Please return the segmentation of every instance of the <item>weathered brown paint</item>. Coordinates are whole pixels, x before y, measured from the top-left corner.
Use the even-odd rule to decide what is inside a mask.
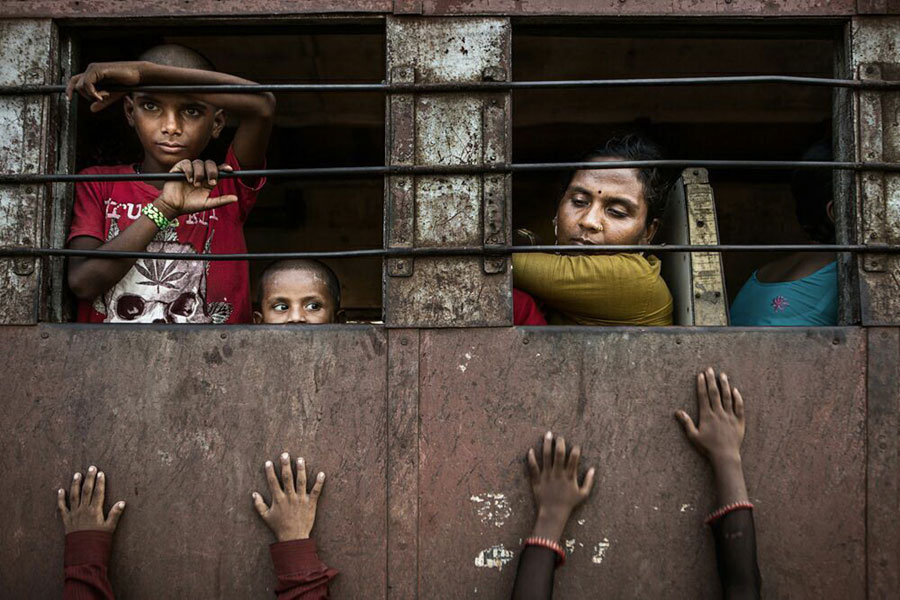
[[[9,375],[0,382],[2,470],[9,483],[0,492],[0,544],[4,559],[0,565],[0,588],[8,598],[59,598],[62,581],[62,529],[55,511],[55,489],[67,483],[73,472],[95,464],[109,475],[109,499],[125,499],[128,505],[116,537],[111,577],[120,596],[130,598],[260,598],[270,596],[275,583],[267,548],[273,538],[253,510],[250,494],[255,489],[269,498],[261,465],[284,451],[306,458],[312,473],[322,470],[328,474],[315,526],[322,558],[342,571],[332,589],[337,598],[384,598],[386,557],[387,347],[384,331],[370,327],[265,328],[178,328],[87,326],[0,327],[0,371]]]
[[[450,15],[505,15],[516,16],[547,15],[650,16],[654,15],[677,16],[751,16],[824,17],[898,12],[889,0],[722,0],[430,0],[332,0],[313,2],[302,0],[147,0],[138,3],[115,0],[29,0],[22,2],[7,2],[0,4],[0,17],[80,18],[170,16],[255,16],[327,13],[364,13]]]
[[[865,408],[866,336],[862,329],[764,330],[705,329],[603,330],[581,328],[525,329],[424,331],[420,369],[420,418],[419,591],[422,598],[445,597],[445,590],[454,590],[453,597],[504,598],[510,591],[516,564],[514,559],[501,570],[474,567],[477,554],[499,543],[519,556],[520,540],[528,535],[533,517],[531,494],[525,477],[524,456],[548,428],[583,446],[584,466],[598,466],[597,488],[585,506],[573,515],[563,539],[573,539],[575,549],[557,580],[557,592],[561,598],[718,598],[712,540],[701,519],[715,504],[708,467],[689,446],[672,415],[680,407],[695,415],[694,371],[709,364],[725,370],[744,394],[749,418],[743,454],[751,500],[755,502],[764,597],[865,598]],[[504,494],[509,506],[480,517],[473,496],[484,499],[488,493]],[[600,564],[593,562],[597,544],[609,542]],[[896,527],[884,534],[896,540]]]
[[[0,98],[0,171],[11,173],[43,173],[48,163],[47,151],[49,99],[40,97],[8,97]],[[0,85],[49,83],[53,77],[55,32],[51,21],[0,21]],[[41,186],[20,186],[0,185],[0,246],[26,246],[41,241],[43,234],[45,188]],[[22,324],[36,322],[41,278],[41,263],[35,259],[6,259],[0,259],[0,324]]]
[[[900,589],[900,482],[900,441],[897,436],[900,425],[900,330],[893,328],[870,328],[868,332],[868,360],[867,383],[868,388],[867,417],[867,569],[868,594],[870,598],[889,598]]]
[[[857,13],[856,0],[787,0],[776,2],[764,0],[534,0],[424,0],[424,14],[435,15],[480,14],[533,15],[605,15],[618,16],[625,15],[732,16],[833,16],[852,15]]]
[[[900,177],[893,173],[864,172],[857,177],[858,225],[860,239],[865,243],[900,244]],[[857,97],[857,157],[864,161],[895,161],[900,159],[900,128],[892,116],[900,112],[900,92],[862,92]],[[900,19],[889,17],[861,17],[853,20],[852,39],[852,65],[861,79],[897,79],[900,75],[900,49],[895,42],[900,32]],[[900,258],[874,254],[861,258],[859,272],[861,316],[863,325],[897,325],[900,321]]]
[[[701,518],[715,503],[708,468],[687,444],[671,414],[679,407],[694,412],[692,385],[695,370],[709,363],[727,371],[745,394],[749,417],[744,453],[751,499],[755,502],[766,596],[865,598],[867,561],[870,585],[889,586],[898,574],[890,553],[900,542],[897,520],[897,330],[870,331],[858,328],[760,330],[688,329],[507,328],[385,331],[368,327],[188,327],[40,326],[0,328],[2,372],[18,375],[0,380],[5,475],[12,484],[0,490],[0,544],[7,558],[0,568],[0,581],[11,596],[51,597],[59,593],[62,533],[54,512],[54,490],[73,472],[95,462],[110,475],[110,497],[130,503],[117,537],[112,575],[117,591],[129,597],[258,597],[274,585],[265,548],[271,537],[253,513],[248,492],[265,488],[260,464],[286,449],[329,474],[315,530],[324,559],[342,572],[332,588],[336,598],[415,598],[505,596],[510,590],[516,559],[501,570],[475,567],[478,552],[501,543],[516,556],[534,515],[522,458],[548,427],[583,445],[585,463],[599,466],[598,484],[589,502],[573,516],[565,538],[575,540],[573,553],[556,586],[561,597],[716,597],[713,549]],[[867,434],[866,385],[871,395]],[[598,565],[599,543],[608,544]]]
[[[512,319],[508,262],[456,257],[392,260],[385,263],[384,296],[385,321],[392,327],[447,327],[509,325]],[[444,94],[397,95],[389,100],[387,153],[390,164],[473,165],[507,161],[509,156],[509,93],[460,95]],[[505,243],[509,238],[509,178],[488,178],[468,175],[391,178],[387,184],[386,243],[390,246],[439,247]],[[509,20],[496,18],[432,19],[413,17],[390,17],[386,23],[387,71],[393,79],[421,82],[468,82],[509,77],[511,32]]]

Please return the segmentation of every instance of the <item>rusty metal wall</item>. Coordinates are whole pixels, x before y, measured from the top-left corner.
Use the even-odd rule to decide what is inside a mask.
[[[0,587],[8,597],[55,596],[61,585],[62,530],[55,512],[54,490],[75,470],[94,462],[109,474],[111,497],[130,503],[116,538],[113,585],[126,597],[264,597],[274,584],[266,549],[271,537],[253,512],[248,492],[263,488],[262,462],[284,450],[305,455],[311,467],[329,475],[314,532],[326,560],[342,572],[333,587],[334,598],[503,598],[510,590],[521,541],[529,531],[534,516],[522,458],[547,427],[583,444],[585,463],[599,467],[597,486],[588,503],[575,514],[565,536],[573,552],[557,583],[558,598],[716,598],[713,544],[701,518],[715,505],[709,469],[689,446],[671,414],[678,407],[694,411],[693,372],[708,363],[727,370],[746,397],[749,417],[744,453],[750,496],[755,503],[765,596],[865,598],[866,588],[888,590],[898,579],[900,348],[896,329],[826,328],[805,330],[524,328],[395,330],[351,326],[190,328],[45,325],[0,328],[0,370],[10,375],[0,381],[2,469],[9,483],[0,490]]]
[[[25,97],[5,96],[0,99],[0,173],[46,173],[48,161],[49,98],[35,96]],[[0,85],[37,84],[50,83],[54,76],[56,34],[50,20],[28,20],[0,21]],[[46,191],[43,186],[0,185],[0,246],[26,246],[42,242],[44,228],[44,207]],[[15,259],[5,258],[0,260],[0,324],[21,324],[36,322],[41,278],[40,262],[33,259]]]
[[[120,328],[105,326],[0,327],[0,407],[1,471],[8,483],[0,492],[0,594],[5,598],[58,598],[62,584],[62,527],[54,508],[54,490],[66,484],[74,471],[95,464],[109,475],[109,498],[128,501],[116,538],[111,578],[121,598],[260,598],[273,596],[274,579],[267,547],[273,538],[253,509],[250,494],[254,489],[268,495],[261,465],[284,450],[306,459],[312,471],[323,470],[328,476],[314,531],[323,559],[342,571],[332,588],[337,598],[380,598],[385,593],[386,535],[386,335],[373,327],[269,328]]]
[[[857,192],[858,236],[865,243],[900,244],[900,175],[867,171],[857,178]],[[882,17],[860,17],[853,20],[851,31],[851,66],[858,79],[900,79],[900,48],[896,42],[900,37],[900,18]],[[857,100],[857,136],[856,145],[858,159],[866,161],[900,161],[900,124],[895,116],[900,112],[900,92],[867,93],[859,93]],[[866,325],[900,325],[900,258],[881,255],[867,255],[859,261],[860,302],[862,323]]]
[[[388,247],[443,247],[509,244],[510,235],[510,175],[390,177],[385,183],[385,242]],[[507,163],[511,157],[509,138],[510,93],[488,94],[403,94],[390,97],[387,109],[386,159],[389,165],[485,165]],[[386,322],[393,327],[447,327],[512,325],[511,276],[508,260],[471,257],[422,258],[391,259],[384,263],[384,309]],[[394,82],[450,82],[507,81],[510,71],[511,26],[508,19],[488,18],[441,19],[390,17],[386,29],[386,71]]]
[[[419,589],[422,598],[448,597],[442,590],[454,589],[454,597],[502,598],[510,592],[521,540],[529,534],[533,516],[531,493],[525,478],[524,454],[548,428],[584,445],[584,464],[598,466],[597,487],[585,506],[574,514],[564,536],[572,552],[566,567],[558,572],[557,590],[559,598],[719,598],[712,539],[701,520],[715,505],[709,469],[687,442],[672,415],[679,407],[696,414],[693,386],[695,370],[710,364],[726,370],[746,398],[749,425],[743,451],[750,497],[755,504],[764,597],[863,598],[866,594],[866,333],[860,329],[773,330],[673,329],[653,330],[521,329],[423,332],[420,364]],[[896,544],[898,514],[884,520],[884,535]],[[885,427],[897,439],[897,423]],[[482,565],[504,562],[503,570]],[[898,359],[895,346],[888,358]]]
[[[24,2],[11,1],[0,4],[0,16],[27,17],[79,18],[154,16],[245,16],[305,14],[316,13],[378,13],[440,15],[499,15],[532,16],[587,15],[612,16],[711,16],[722,17],[745,16],[770,17],[825,17],[861,14],[899,14],[900,8],[891,0],[709,0],[416,0],[323,0],[314,2],[306,0],[185,0],[177,2],[166,0],[145,0],[141,2],[126,2],[118,0],[28,0]]]

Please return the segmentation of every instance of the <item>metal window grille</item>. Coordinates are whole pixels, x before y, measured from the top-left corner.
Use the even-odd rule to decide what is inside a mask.
[[[381,82],[350,84],[307,83],[238,85],[160,85],[110,89],[129,91],[234,93],[270,91],[290,93],[355,92],[416,93],[491,92],[528,89],[780,84],[883,91],[900,90],[900,81],[845,79],[763,75],[736,76],[538,81],[488,81],[468,83],[391,83]],[[1,247],[0,257],[77,256],[103,258],[166,258],[172,260],[265,260],[307,258],[340,258],[430,256],[503,256],[518,252],[564,252],[582,253],[651,251],[656,252],[716,252],[821,251],[892,254],[900,253],[900,245],[874,244],[788,245],[673,245],[654,245],[578,246],[479,246],[424,248],[384,248],[323,252],[296,252],[196,255],[144,252],[125,252],[34,247]],[[561,171],[577,169],[606,169],[656,167],[679,168],[780,169],[817,169],[893,173],[900,172],[900,163],[849,161],[678,160],[584,162],[521,163],[475,166],[384,165],[328,168],[261,169],[220,173],[221,178],[240,177],[301,178],[370,177],[404,175],[449,175]],[[79,174],[57,173],[29,174],[1,173],[0,184],[27,185],[92,181],[165,181],[182,179],[178,173],[134,174]],[[66,85],[0,86],[0,96],[64,94]]]

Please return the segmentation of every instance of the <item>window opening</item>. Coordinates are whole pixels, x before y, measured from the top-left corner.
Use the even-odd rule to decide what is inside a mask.
[[[771,84],[734,85],[513,90],[513,158],[515,162],[574,160],[588,149],[624,131],[637,131],[659,142],[671,159],[694,158],[737,160],[800,160],[805,150],[818,140],[830,138],[833,88]],[[769,75],[833,78],[834,30],[828,27],[794,32],[761,28],[752,34],[719,30],[678,31],[617,28],[613,35],[581,28],[522,26],[513,32],[513,80],[532,80]],[[709,178],[715,198],[720,244],[806,244],[810,239],[795,219],[790,170],[710,168]],[[542,243],[554,243],[552,219],[566,178],[558,174],[524,173],[513,176],[513,227],[533,231]],[[787,253],[727,252],[722,254],[728,306],[755,269]]]
[[[217,27],[215,35],[197,35],[195,30],[145,28],[72,30],[80,46],[80,59],[74,67],[78,73],[94,61],[133,60],[147,48],[164,43],[184,44],[206,55],[218,70],[263,83],[354,83],[382,81],[384,70],[384,40],[383,25],[305,26],[300,33],[290,28],[262,29]],[[357,250],[382,247],[383,180],[380,175],[368,177],[338,178],[269,178],[243,228],[249,253]],[[273,130],[267,152],[267,169],[334,167],[382,164],[384,149],[384,96],[383,92],[349,92],[276,93],[277,103]],[[118,104],[94,115],[90,113],[87,102],[78,102],[75,171],[92,165],[131,162],[139,158],[141,149]],[[381,259],[375,256],[341,260],[322,260],[336,272],[342,286],[342,306],[349,322],[379,322],[381,318]],[[235,123],[231,118],[222,135],[208,146],[205,157],[222,159],[234,134]],[[250,261],[251,298],[255,306],[260,274],[270,261]]]

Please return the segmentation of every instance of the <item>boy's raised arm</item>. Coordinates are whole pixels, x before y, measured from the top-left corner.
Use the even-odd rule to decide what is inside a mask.
[[[158,84],[187,85],[247,84],[252,86],[256,83],[230,74],[207,70],[168,66],[145,61],[126,61],[106,63],[91,63],[85,72],[71,77],[67,87],[67,95],[70,99],[75,91],[92,102],[91,110],[97,113],[115,102],[125,94],[101,89],[107,86],[133,86]],[[195,98],[237,116],[240,120],[233,142],[234,152],[242,169],[257,169],[263,167],[274,115],[276,102],[273,94],[266,92],[252,93],[202,93],[190,94]]]

